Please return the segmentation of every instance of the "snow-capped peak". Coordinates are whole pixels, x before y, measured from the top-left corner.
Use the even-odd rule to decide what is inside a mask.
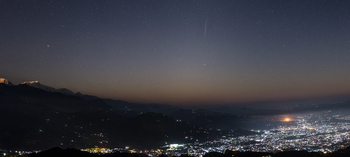
[[[20,84],[40,84],[39,81],[26,81],[22,83]]]
[[[23,84],[36,88],[42,89],[49,92],[57,92],[57,88],[56,90],[55,88],[40,84],[39,81],[26,81],[20,84]]]
[[[57,92],[67,95],[74,95],[75,93],[67,89],[63,88],[58,89],[44,85],[39,83],[39,81],[26,81],[20,84],[23,84],[36,88],[44,90],[50,92]]]
[[[4,78],[0,78],[0,84],[13,85],[11,82]]]

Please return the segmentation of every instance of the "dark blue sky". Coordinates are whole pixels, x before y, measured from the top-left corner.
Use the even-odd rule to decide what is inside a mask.
[[[133,1],[106,1],[100,0],[54,1],[6,0],[0,2],[0,77],[4,77],[16,84],[28,80],[38,80],[43,84],[58,88],[64,87],[75,91],[107,98],[119,99],[133,102],[160,103],[177,105],[196,104],[228,104],[288,100],[346,95],[350,94],[350,11],[350,1],[326,0],[275,0],[179,1],[149,1],[145,0]]]

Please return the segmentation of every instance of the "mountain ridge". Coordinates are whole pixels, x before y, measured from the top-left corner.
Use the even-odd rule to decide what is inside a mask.
[[[68,95],[75,95],[78,93],[75,93],[70,90],[65,88],[61,88],[57,89],[46,85],[41,84],[39,81],[26,81],[20,84],[25,84],[29,86],[37,88],[42,89],[49,92],[57,92]]]
[[[11,82],[4,78],[0,78],[0,84],[13,85]]]

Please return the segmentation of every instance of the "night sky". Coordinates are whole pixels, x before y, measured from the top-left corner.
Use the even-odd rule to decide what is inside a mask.
[[[57,88],[67,88],[74,91],[106,98],[118,99],[131,102],[158,103],[174,105],[212,105],[263,102],[348,95],[350,90],[350,0],[229,0],[225,1],[161,0],[157,1],[143,0],[106,1],[102,0],[58,0],[54,1],[10,0],[2,0],[0,4],[0,77],[4,77],[15,84],[30,80],[37,80],[42,84]]]

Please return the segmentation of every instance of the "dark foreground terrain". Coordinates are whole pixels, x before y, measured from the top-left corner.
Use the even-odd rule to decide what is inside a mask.
[[[243,120],[247,121],[247,117],[240,117],[230,114],[224,114],[202,110],[198,111],[179,109],[175,107],[152,105],[145,105],[133,104],[122,101],[101,99],[97,97],[79,94],[75,94],[67,89],[56,89],[36,83],[37,86],[46,88],[41,89],[24,84],[16,85],[0,83],[0,149],[9,150],[34,150],[38,149],[45,150],[59,146],[65,148],[82,148],[98,146],[99,147],[123,147],[128,146],[139,149],[149,149],[158,148],[167,143],[187,143],[197,141],[204,141],[216,139],[225,136],[230,133],[217,129],[224,129],[219,126],[243,126],[238,124]],[[56,92],[44,90],[51,89]],[[229,130],[234,128],[225,128]]]
[[[225,153],[211,152],[204,155],[204,157],[269,157],[267,156],[276,157],[349,157],[350,155],[350,146],[345,149],[339,150],[335,152],[331,153],[325,154],[321,152],[315,152],[297,151],[293,151],[281,152],[274,154],[270,153],[256,152],[241,152],[231,151],[227,150]],[[68,148],[70,149],[63,149],[56,147],[49,150],[38,153],[28,154],[30,155],[25,155],[23,156],[34,157],[146,157],[149,155],[143,154],[126,153],[122,153],[116,152],[118,153],[104,154],[93,154],[86,152],[80,151],[76,149]],[[165,155],[161,155],[159,156],[166,157],[166,155]],[[189,156],[185,154],[183,155],[180,156]]]
[[[328,111],[338,109],[347,114],[350,107],[350,101],[335,104],[315,105],[300,107],[295,107],[285,110],[257,110],[249,108],[236,108],[227,106],[203,109],[201,108],[183,108],[172,106],[152,104],[142,104],[130,103],[119,100],[104,99],[79,93],[74,93],[67,89],[56,89],[37,83],[31,84],[24,84],[14,85],[11,83],[0,83],[0,150],[46,150],[54,147],[69,148],[91,148],[95,147],[106,148],[121,148],[128,146],[133,149],[156,149],[167,144],[176,143],[189,143],[210,141],[223,138],[230,137],[246,136],[259,133],[243,129],[257,128],[262,129],[266,127],[278,126],[281,122],[273,117],[267,118],[266,114],[278,114],[305,113],[312,111]],[[265,115],[263,116],[245,116],[243,113],[253,113],[247,115]],[[241,115],[236,115],[232,113],[242,113]],[[336,122],[340,120],[335,118]]]

